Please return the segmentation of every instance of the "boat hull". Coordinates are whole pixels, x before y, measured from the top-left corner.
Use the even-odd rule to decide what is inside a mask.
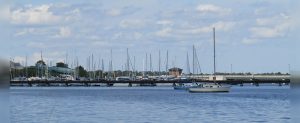
[[[230,91],[230,87],[226,87],[212,88],[199,88],[195,87],[197,88],[189,88],[188,91],[192,93],[223,93],[221,92],[225,93]]]
[[[183,86],[176,86],[175,85],[174,90],[187,90],[191,87]]]

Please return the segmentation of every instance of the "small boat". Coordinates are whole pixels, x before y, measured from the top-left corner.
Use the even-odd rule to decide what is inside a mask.
[[[229,92],[231,87],[232,86],[227,85],[223,85],[215,83],[205,83],[203,84],[198,84],[198,86],[196,86],[188,88],[188,91],[192,93],[204,93],[219,92]]]

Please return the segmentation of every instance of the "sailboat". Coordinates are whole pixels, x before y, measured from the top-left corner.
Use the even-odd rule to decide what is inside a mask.
[[[217,83],[216,82],[216,70],[215,53],[215,28],[213,28],[213,32],[214,46],[214,72],[213,76],[214,75],[213,79],[214,83],[208,83],[198,84],[198,86],[195,86],[188,88],[188,91],[192,93],[202,93],[219,92],[229,92],[231,87],[231,86],[224,85]]]

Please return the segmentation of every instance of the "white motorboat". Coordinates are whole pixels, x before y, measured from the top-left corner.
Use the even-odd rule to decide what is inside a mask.
[[[188,91],[192,93],[203,93],[218,92],[229,92],[231,87],[230,85],[223,85],[215,83],[206,83],[202,84],[198,84],[198,86],[196,86],[188,88]]]

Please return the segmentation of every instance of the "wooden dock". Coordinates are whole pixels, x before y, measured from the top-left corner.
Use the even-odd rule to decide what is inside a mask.
[[[110,80],[92,81],[10,81],[10,85],[13,86],[25,86],[23,85],[31,86],[35,84],[40,85],[38,86],[43,86],[62,85],[68,86],[76,84],[77,85],[88,86],[98,84],[105,84],[109,86],[113,86],[115,84],[128,84],[128,86],[132,86],[132,84],[149,85],[155,85],[160,83],[163,84],[163,83],[167,84],[171,84],[176,85],[174,84],[185,83],[200,82],[211,83],[215,81],[208,80],[192,79],[189,80],[146,80],[118,81],[113,80],[109,81]],[[290,84],[290,79],[267,80],[252,79],[246,80],[238,79],[236,79],[234,80],[220,80],[215,82],[219,83],[222,84],[241,85],[249,83],[256,85],[267,83],[271,84],[276,84],[280,85],[285,84]]]

